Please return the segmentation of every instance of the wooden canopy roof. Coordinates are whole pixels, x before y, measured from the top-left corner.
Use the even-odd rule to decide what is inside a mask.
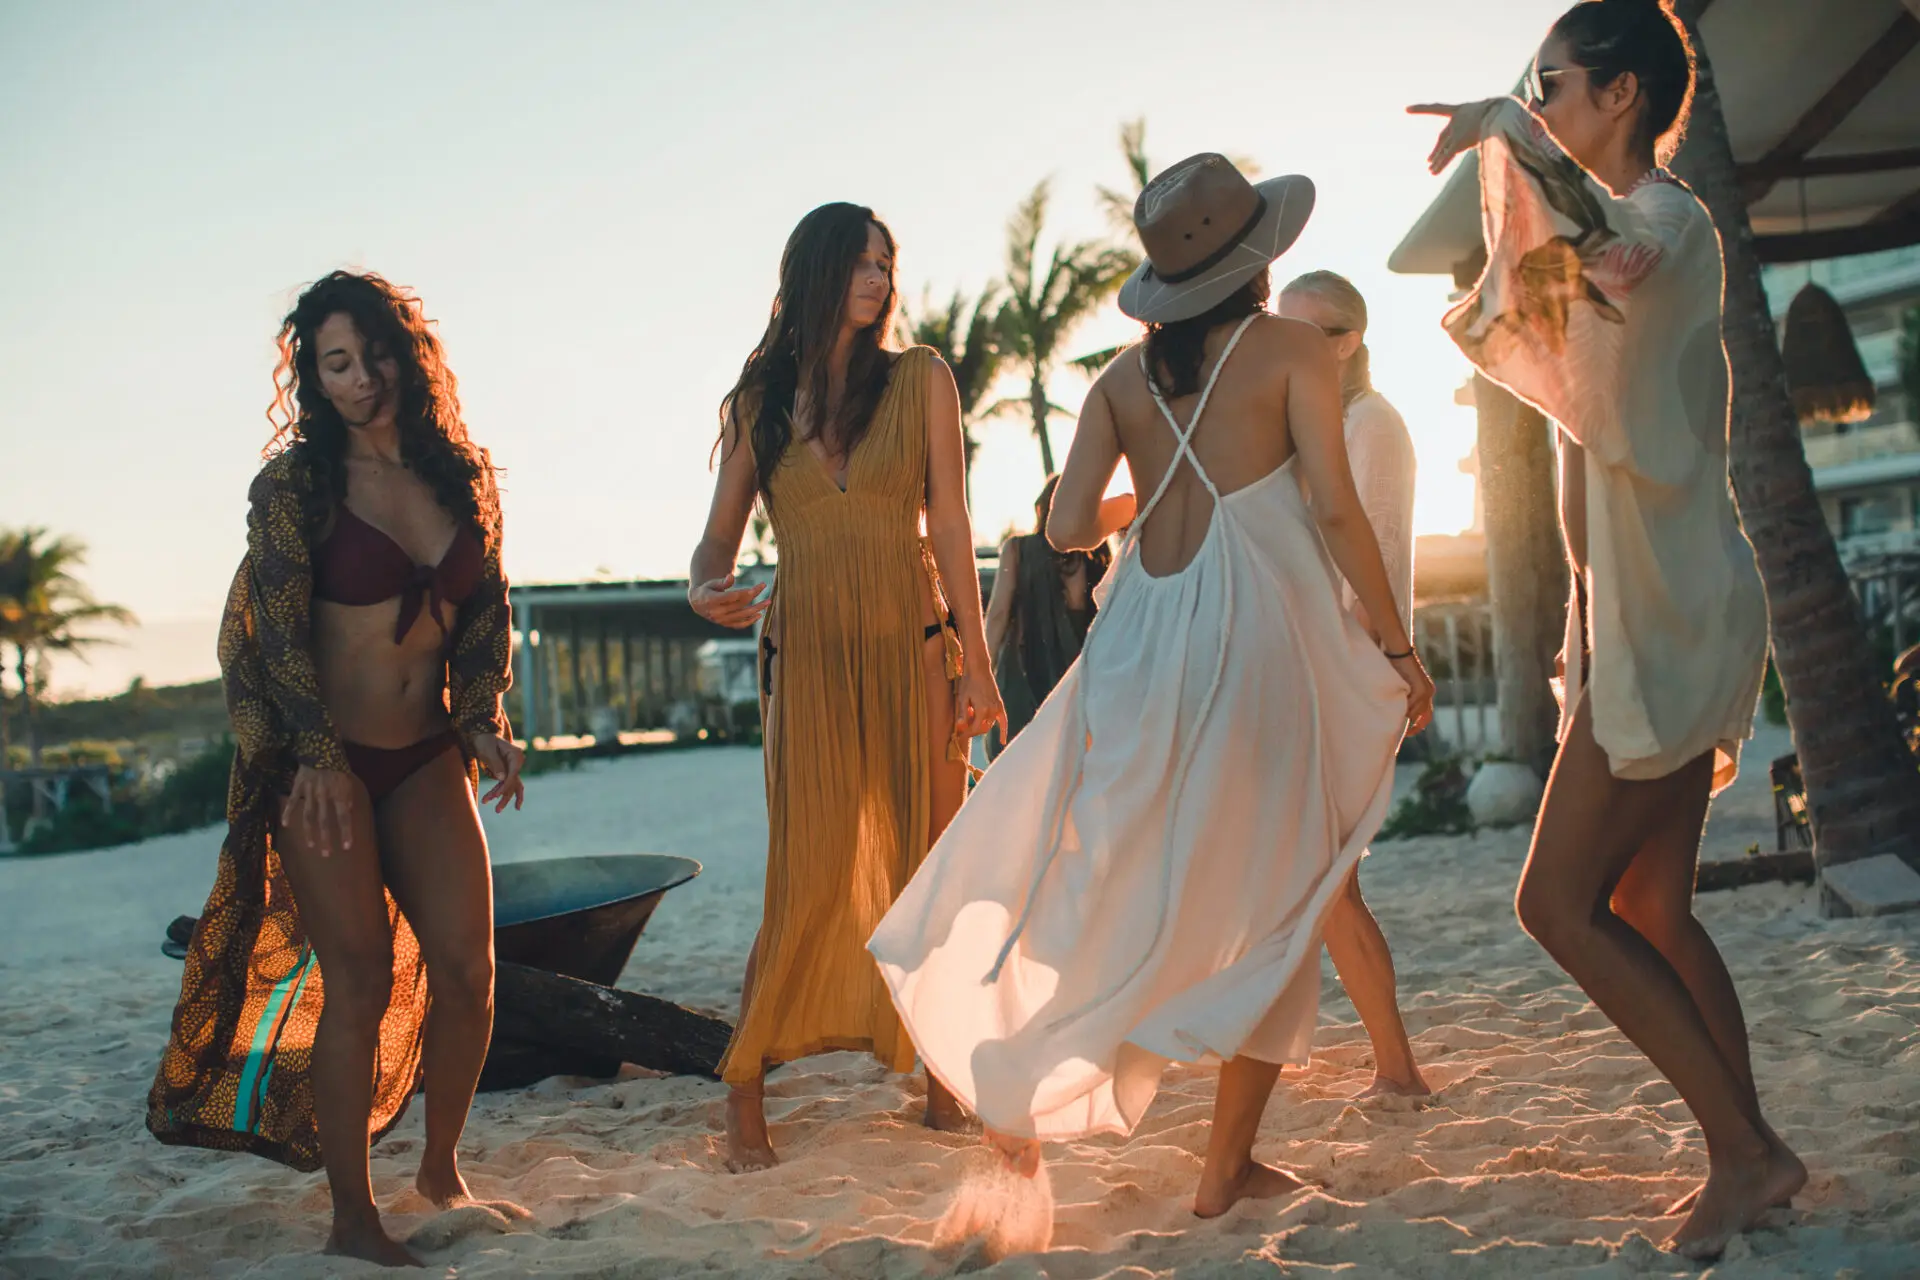
[[[1920,0],[1708,0],[1700,25],[1749,199],[1748,209],[1761,261],[1788,262],[1844,256],[1920,243]],[[1481,245],[1477,154],[1468,154],[1390,257],[1389,269],[1408,274],[1446,274],[1475,256]]]

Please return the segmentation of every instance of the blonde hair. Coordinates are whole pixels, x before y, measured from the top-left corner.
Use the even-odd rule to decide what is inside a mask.
[[[1370,366],[1370,350],[1365,341],[1368,324],[1368,309],[1364,298],[1350,280],[1336,272],[1321,270],[1300,275],[1286,285],[1281,294],[1310,294],[1330,308],[1340,325],[1361,336],[1362,342],[1342,368],[1342,404],[1348,406],[1373,391]]]

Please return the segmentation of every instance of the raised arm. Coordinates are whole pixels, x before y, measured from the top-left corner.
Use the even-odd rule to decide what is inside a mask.
[[[1604,466],[1624,469],[1661,484],[1685,481],[1698,459],[1691,441],[1675,441],[1662,423],[1622,412],[1626,359],[1625,322],[1643,282],[1655,273],[1710,254],[1717,272],[1718,244],[1707,215],[1690,191],[1659,174],[1648,175],[1648,189],[1630,197],[1615,196],[1562,151],[1535,114],[1513,99],[1498,99],[1462,111],[1455,124],[1477,131],[1488,264],[1471,294],[1445,316],[1444,327],[1468,358],[1487,376],[1551,418]],[[1675,342],[1723,363],[1716,316]]]
[[[1102,499],[1122,457],[1117,429],[1106,393],[1104,373],[1091,389],[1082,408],[1068,458],[1055,491],[1045,531],[1049,544],[1061,551],[1091,550],[1133,518],[1134,508],[1132,495]]]
[[[734,566],[758,490],[752,444],[742,427],[737,405],[722,432],[720,463],[706,527],[691,559],[688,601],[697,614],[720,625],[743,629],[755,624],[771,602],[760,599],[766,584],[734,588]]]
[[[998,723],[1005,741],[1005,711],[992,674],[991,652],[986,635],[970,517],[966,503],[964,434],[961,429],[959,395],[950,367],[936,355],[929,360],[927,396],[928,416],[927,532],[941,583],[959,635],[962,654],[962,672],[955,696],[956,729],[971,737]]]

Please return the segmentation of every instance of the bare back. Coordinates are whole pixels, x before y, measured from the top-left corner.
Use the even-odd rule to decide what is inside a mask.
[[[1223,496],[1258,482],[1291,460],[1295,450],[1288,412],[1288,397],[1301,325],[1264,315],[1249,325],[1228,362],[1220,369],[1192,438],[1192,452]],[[1178,455],[1178,442],[1154,399],[1137,353],[1116,360],[1100,380],[1122,452],[1139,493],[1152,494]],[[1177,573],[1193,559],[1204,541],[1213,517],[1213,499],[1191,465],[1182,459],[1168,489],[1140,532],[1139,548],[1143,567],[1155,578]],[[1204,390],[1239,324],[1235,321],[1216,326],[1207,336],[1200,384]],[[1190,426],[1202,396],[1197,392],[1166,401],[1183,428]]]

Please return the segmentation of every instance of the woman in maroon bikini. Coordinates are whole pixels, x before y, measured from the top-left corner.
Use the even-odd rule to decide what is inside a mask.
[[[498,780],[480,803],[520,804],[522,752],[512,743],[500,700],[509,682],[510,632],[497,487],[487,455],[467,440],[452,375],[416,298],[374,275],[335,272],[305,291],[282,326],[269,460],[251,487],[247,555],[234,581],[222,625],[220,658],[237,747],[217,883],[193,936],[170,1040],[149,1099],[148,1128],[164,1142],[251,1151],[302,1169],[326,1167],[335,1214],[327,1251],[399,1266],[419,1261],[385,1233],[371,1191],[367,1146],[390,1129],[424,1078],[427,1140],[415,1186],[441,1208],[472,1202],[455,1151],[491,1036],[493,967],[490,865],[475,798],[478,765]]]

